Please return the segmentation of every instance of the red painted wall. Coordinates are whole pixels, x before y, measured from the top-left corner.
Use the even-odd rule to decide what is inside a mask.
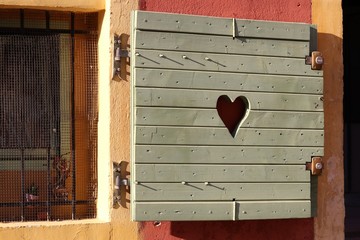
[[[147,240],[178,240],[182,239],[191,240],[262,240],[266,239],[273,240],[309,240],[314,238],[314,230],[313,219],[289,219],[287,220],[271,220],[243,221],[229,222],[225,221],[213,222],[162,222],[161,224],[150,222],[142,223],[140,229],[142,239]],[[139,0],[139,9],[150,11],[201,15],[249,19],[311,23],[311,0],[205,0]]]
[[[282,21],[311,23],[311,0],[139,0],[140,4],[139,9],[150,11],[165,12],[189,14],[237,18]]]
[[[182,239],[187,240],[310,240],[314,239],[313,223],[313,219],[291,219],[287,220],[268,220],[246,221],[223,221],[215,222],[211,221],[185,222],[163,222],[159,225],[155,223],[151,222],[142,223],[140,230],[141,234],[143,240],[178,240]]]

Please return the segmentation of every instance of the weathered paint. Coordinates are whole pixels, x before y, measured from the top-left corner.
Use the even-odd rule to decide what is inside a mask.
[[[314,219],[275,220],[231,222],[168,222],[158,223],[146,222],[141,225],[141,234],[143,239],[164,239],[168,240],[183,239],[240,239],[289,239],[289,235],[293,239],[342,239],[344,235],[343,228],[343,218],[344,214],[343,197],[342,139],[342,132],[342,128],[336,126],[342,126],[341,114],[336,114],[342,111],[342,61],[337,59],[342,59],[341,46],[341,39],[335,36],[341,36],[342,25],[341,16],[341,0],[329,1],[313,0],[314,8],[313,13],[311,7],[312,1],[263,1],[231,0],[227,1],[215,0],[204,1],[196,0],[176,0],[172,1],[150,0],[140,0],[138,7],[142,10],[165,12],[251,19],[283,21],[312,23],[311,14],[315,16],[314,24],[319,24],[319,49],[327,49],[328,68],[325,65],[325,101],[329,109],[331,104],[332,111],[326,113],[327,121],[327,130],[330,134],[325,134],[325,148],[329,151],[325,157],[329,170],[325,169],[324,176],[319,178],[319,192],[318,218],[316,218],[316,236],[314,232]],[[331,8],[335,14],[335,18],[328,22],[329,18],[324,18]],[[326,38],[322,32],[329,32],[332,38]],[[330,69],[339,69],[335,73]],[[327,77],[331,83],[326,82]]]

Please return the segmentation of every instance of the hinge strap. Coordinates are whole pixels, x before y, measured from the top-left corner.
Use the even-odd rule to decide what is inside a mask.
[[[324,63],[324,59],[321,53],[322,52],[317,51],[313,51],[311,54],[311,56],[306,56],[305,59],[305,64],[307,65],[311,65],[311,69],[314,70],[321,70]]]
[[[130,51],[125,49],[121,49],[121,38],[119,35],[115,35],[114,38],[114,48],[113,67],[113,78],[114,80],[115,76],[119,77],[121,80],[121,63],[122,58],[129,58],[130,56]]]
[[[121,186],[129,186],[129,180],[126,178],[122,178],[121,173],[121,169],[123,161],[122,161],[119,163],[113,162],[113,204],[114,206],[119,205],[120,207],[121,201]]]
[[[312,157],[311,162],[306,163],[306,170],[310,170],[312,175],[321,175],[323,167],[322,158],[323,157]]]

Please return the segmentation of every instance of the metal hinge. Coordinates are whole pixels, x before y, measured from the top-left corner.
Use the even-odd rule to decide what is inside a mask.
[[[310,170],[312,175],[321,175],[323,167],[322,158],[323,157],[312,157],[311,162],[306,163],[306,170]]]
[[[313,51],[311,54],[311,56],[306,56],[305,59],[305,64],[307,65],[311,65],[311,69],[314,70],[321,70],[324,63],[324,59],[321,53],[322,52],[317,51]]]
[[[113,162],[113,206],[117,206],[116,205],[120,206],[121,202],[121,186],[129,186],[129,180],[126,178],[122,178],[121,173],[121,166],[123,162],[122,160],[120,163]]]
[[[113,68],[113,80],[116,76],[119,77],[121,80],[121,60],[124,58],[129,58],[130,56],[130,51],[126,49],[121,49],[121,38],[119,35],[115,35],[114,38],[114,49]]]

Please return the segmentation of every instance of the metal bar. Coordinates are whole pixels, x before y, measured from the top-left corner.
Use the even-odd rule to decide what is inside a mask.
[[[50,164],[51,166],[50,157],[50,148],[48,148],[47,157],[47,198],[46,202],[47,210],[47,220],[50,220],[51,212],[51,205],[50,201],[51,197],[51,172]]]
[[[24,9],[21,9],[20,12],[20,26],[22,30],[24,27]]]
[[[21,149],[21,200],[21,221],[24,221],[25,219],[25,185],[25,168],[24,153],[24,149]]]
[[[24,207],[25,207],[29,205],[34,206],[47,206],[48,202],[46,201],[35,201],[30,203],[23,202],[25,203],[19,202],[4,202],[0,203],[0,207],[21,207],[23,203]],[[50,205],[52,206],[56,206],[69,205],[73,204],[73,201],[50,201]],[[95,204],[95,200],[79,200],[74,202],[78,205],[82,205]]]
[[[57,33],[66,33],[70,34],[73,32],[76,34],[97,34],[97,32],[92,30],[91,31],[85,30],[75,30],[72,24],[71,30],[67,29],[50,29],[50,13],[49,11],[45,11],[46,17],[46,29],[30,28],[26,28],[25,30],[25,18],[24,9],[20,9],[19,14],[20,12],[20,28],[0,28],[0,35],[5,33],[6,34],[12,33],[21,34],[33,35],[34,34],[39,34],[44,33],[42,34]],[[74,12],[70,14],[74,15]]]
[[[75,17],[74,13],[71,13],[71,41],[72,39],[71,53],[72,63],[71,67],[72,75],[71,73],[72,79],[72,91],[71,98],[72,126],[72,141],[72,193],[72,220],[76,219],[76,203],[75,205],[76,199],[76,173],[75,152],[75,105],[75,72],[75,35],[74,31],[75,27]]]
[[[49,30],[50,28],[50,15],[49,11],[45,11],[46,17],[46,29]]]
[[[42,35],[40,34],[48,35],[49,33],[64,34],[71,34],[73,31],[75,35],[76,34],[84,34],[89,35],[87,34],[92,34],[96,35],[98,33],[93,31],[80,30],[76,30],[72,31],[73,30],[59,29],[47,29],[27,28],[22,28],[24,29],[16,28],[0,28],[0,35],[3,34],[8,34],[12,33],[29,35]]]

